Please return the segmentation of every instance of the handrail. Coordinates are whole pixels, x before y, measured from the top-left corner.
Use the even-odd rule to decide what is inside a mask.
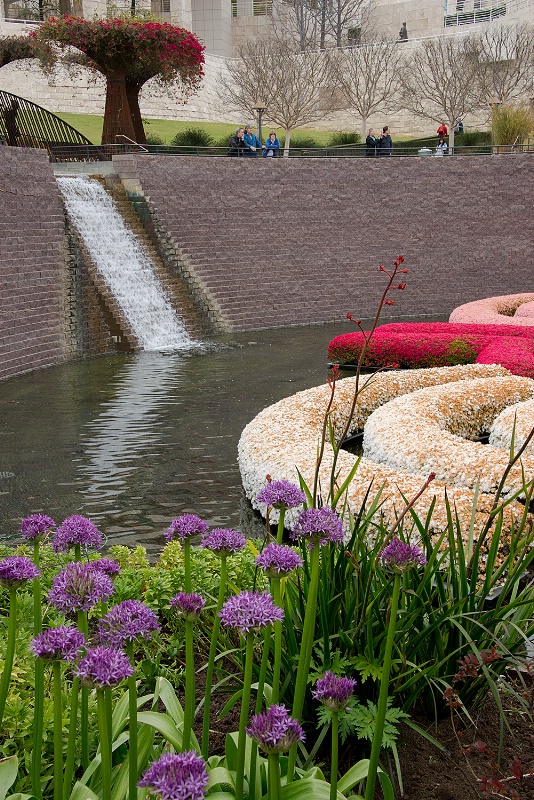
[[[142,145],[136,142],[129,137],[125,135],[121,134],[117,134],[115,138],[117,139],[119,138],[124,139],[128,142],[138,147],[143,151],[145,152],[149,152],[144,145]]]

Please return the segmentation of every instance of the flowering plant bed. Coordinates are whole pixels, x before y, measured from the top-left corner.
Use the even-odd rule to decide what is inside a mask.
[[[451,314],[449,319],[450,323],[483,323],[490,324],[530,326],[534,325],[533,307],[534,293],[517,294],[491,297],[471,302],[457,307]]]
[[[497,324],[407,323],[394,323],[378,327],[367,346],[367,351],[361,367],[366,368],[423,368],[473,363],[500,364],[514,374],[534,378],[534,335],[528,328],[517,326],[501,326]],[[328,347],[328,358],[343,364],[356,364],[367,340],[361,330],[341,335],[332,340]]]

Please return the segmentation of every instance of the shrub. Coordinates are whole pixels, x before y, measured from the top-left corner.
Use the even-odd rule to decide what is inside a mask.
[[[155,134],[148,134],[146,138],[146,142],[148,145],[161,146],[165,145],[165,143],[161,137]]]
[[[497,145],[512,145],[517,141],[522,141],[528,134],[534,130],[534,113],[531,107],[525,103],[513,105],[504,105],[495,108],[493,112],[492,123],[493,143]]]
[[[358,144],[361,142],[361,138],[360,134],[353,132],[335,132],[330,138],[327,146],[332,147],[338,146],[342,146],[354,144]]]
[[[499,363],[515,374],[534,378],[534,337],[527,327],[511,326],[444,323],[396,323],[379,327],[375,333],[362,366],[368,368],[374,367],[419,368],[472,363]],[[329,343],[328,356],[331,360],[347,364],[356,364],[365,342],[363,334],[359,331],[338,336]]]
[[[319,148],[320,146],[317,142],[312,136],[306,135],[296,135],[291,137],[290,142],[290,149],[297,148]],[[281,143],[281,147],[283,147],[285,143],[285,138]]]
[[[200,128],[188,128],[175,135],[171,142],[171,146],[182,147],[209,147],[214,145],[214,140],[208,132]]]

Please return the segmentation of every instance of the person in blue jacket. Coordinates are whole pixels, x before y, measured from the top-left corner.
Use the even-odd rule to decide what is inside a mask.
[[[263,157],[278,157],[280,148],[280,143],[274,131],[271,131],[263,147]]]
[[[253,132],[253,126],[248,124],[245,128],[244,140],[246,147],[243,154],[246,157],[256,157],[257,150],[262,148],[262,143],[256,136]]]

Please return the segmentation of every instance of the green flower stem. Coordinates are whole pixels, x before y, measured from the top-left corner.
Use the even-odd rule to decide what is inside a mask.
[[[271,625],[267,625],[264,630],[264,641],[260,671],[256,696],[255,710],[255,714],[260,714],[263,703],[263,696],[270,652],[270,642],[272,631]],[[251,741],[251,748],[250,769],[249,782],[249,800],[255,800],[256,792],[256,768],[257,762],[258,746],[256,741]]]
[[[41,798],[41,778],[42,748],[44,717],[44,660],[36,657],[34,672],[34,709],[33,732],[33,742],[31,772],[32,780],[32,793],[37,798]],[[41,586],[39,576],[33,580],[33,607],[34,637],[42,632]],[[40,556],[40,541],[38,537],[33,541],[33,564],[39,568]]]
[[[279,511],[279,518],[277,532],[277,544],[282,544],[284,527],[286,508],[283,504]]]
[[[280,688],[281,661],[282,655],[282,621],[274,621],[274,659],[271,704],[277,704],[279,700]],[[271,588],[275,605],[282,608],[281,593],[281,583],[280,578],[273,578],[271,581]]]
[[[137,690],[135,674],[128,678],[129,723],[129,796],[130,800],[134,800],[137,796],[138,768],[138,733],[137,710]],[[134,643],[131,641],[126,644],[126,651],[132,665],[135,670],[134,651]],[[111,697],[110,691],[107,697]]]
[[[330,791],[330,800],[336,800],[337,794],[338,766],[338,750],[339,713],[335,711],[332,714],[331,737],[332,735],[331,756]]]
[[[373,736],[366,787],[365,800],[374,800],[374,795],[383,735],[389,689],[389,679],[391,668],[392,654],[396,625],[396,621],[401,584],[401,574],[394,574],[394,580],[390,611],[388,630],[382,672],[375,729]]]
[[[65,764],[63,792],[63,800],[69,800],[71,792],[74,773],[74,763],[77,738],[78,707],[79,689],[80,679],[74,676],[71,689],[69,729],[67,743],[67,750]]]
[[[311,555],[310,578],[302,636],[301,648],[295,684],[295,689],[292,716],[300,721],[302,714],[307,686],[313,643],[316,618],[317,599],[320,569],[320,544],[316,540]],[[289,753],[287,783],[292,783],[296,761],[298,744],[294,744]]]
[[[79,544],[75,544],[74,547],[74,559],[76,562],[80,562],[82,557],[81,554],[81,545]]]
[[[203,717],[202,745],[201,747],[202,757],[207,760],[209,753],[210,711],[211,694],[220,625],[220,619],[218,614],[223,604],[226,592],[227,568],[227,557],[222,555],[221,560],[220,583],[217,604],[214,618],[206,676]]]
[[[191,543],[188,537],[184,542],[184,556],[185,586],[185,593],[192,593],[191,572]]]
[[[111,690],[96,689],[97,703],[97,710],[99,727],[101,759],[102,785],[102,800],[111,800],[112,753],[112,745],[109,733],[109,729],[107,717],[107,704],[105,694]]]
[[[239,726],[236,769],[235,800],[243,800],[244,775],[246,740],[246,733],[245,729],[247,722],[249,713],[251,690],[253,667],[253,654],[254,636],[253,632],[248,632],[246,636],[246,645],[245,668],[243,683],[243,689],[240,718]]]
[[[184,722],[182,742],[182,747],[185,752],[190,748],[191,735],[194,721],[195,703],[195,669],[193,639],[193,622],[190,620],[185,620],[185,648],[186,652],[185,681]]]
[[[53,692],[54,714],[53,732],[54,752],[54,778],[53,782],[54,788],[54,800],[62,800],[63,794],[63,747],[62,724],[62,686],[61,661],[54,661],[52,665],[53,671]]]
[[[84,771],[89,765],[89,728],[88,701],[89,691],[87,687],[82,684],[81,691],[81,758]],[[79,611],[78,614],[78,628],[84,635],[87,641],[88,637],[88,617],[87,612]]]
[[[268,796],[268,800],[279,800],[281,795],[281,787],[280,772],[279,757],[279,753],[271,753],[268,755],[269,771]]]
[[[10,599],[8,623],[7,643],[4,667],[0,682],[0,730],[1,728],[10,682],[15,650],[16,636],[17,598],[17,588],[16,584],[9,585],[9,595]]]

